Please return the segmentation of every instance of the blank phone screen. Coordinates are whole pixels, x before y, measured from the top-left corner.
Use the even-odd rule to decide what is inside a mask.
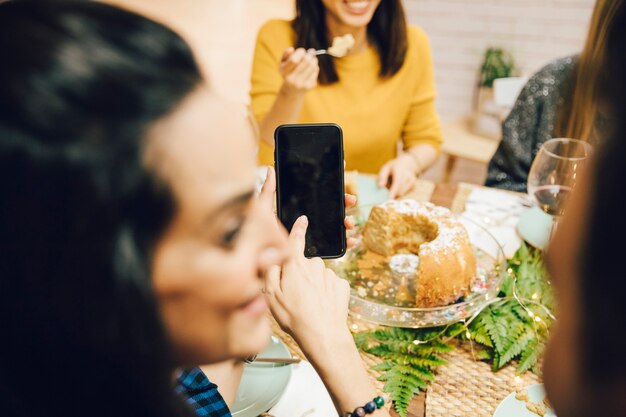
[[[342,132],[337,125],[286,125],[278,128],[276,132],[276,168],[278,184],[277,191],[278,214],[283,225],[290,231],[298,216],[305,215],[309,218],[305,252],[305,256],[336,257],[341,256],[345,251],[343,160]]]

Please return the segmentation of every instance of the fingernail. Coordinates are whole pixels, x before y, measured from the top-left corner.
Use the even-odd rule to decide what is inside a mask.
[[[300,216],[299,220],[302,224],[303,225],[308,225],[308,219],[306,215],[301,215],[303,216]]]

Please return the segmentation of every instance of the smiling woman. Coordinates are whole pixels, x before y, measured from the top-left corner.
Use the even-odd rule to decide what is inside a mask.
[[[268,341],[269,325],[265,316],[267,306],[261,292],[263,273],[271,265],[280,264],[286,254],[286,233],[278,228],[271,208],[253,197],[256,174],[254,159],[254,143],[252,130],[244,122],[245,113],[242,107],[224,102],[210,93],[206,88],[200,88],[185,100],[175,112],[159,121],[151,128],[148,161],[158,168],[174,193],[177,203],[177,213],[155,250],[153,265],[154,284],[171,338],[176,342],[180,362],[189,365],[211,363],[234,357],[246,357],[262,350]],[[228,138],[229,146],[223,146],[215,137]]]
[[[0,325],[3,335],[3,362],[0,372],[0,414],[14,416],[54,415],[77,416],[177,416],[192,415],[170,388],[174,363],[151,287],[150,258],[155,244],[172,217],[176,206],[168,189],[152,170],[141,166],[145,134],[151,123],[167,115],[202,81],[188,46],[174,32],[142,17],[94,2],[54,2],[7,2],[0,4],[0,162],[3,185],[0,200]]]
[[[307,259],[303,256],[307,219],[299,218],[289,236],[271,210],[276,181],[270,169],[260,196],[255,197],[255,140],[243,107],[223,101],[207,86],[186,43],[174,31],[141,16],[97,2],[57,0],[53,2],[13,1],[0,4],[0,176],[3,182],[0,201],[0,327],[4,343],[0,376],[0,414],[12,416],[189,416],[193,413],[173,391],[178,368],[238,359],[261,351],[269,341],[268,304],[280,324],[291,333],[321,375],[341,412],[370,402],[367,409],[382,417],[389,414],[369,400],[376,397],[347,327],[348,284],[326,268],[320,259]],[[229,415],[225,404],[217,415]]]
[[[346,169],[376,174],[380,185],[389,187],[392,198],[405,193],[414,185],[417,176],[436,161],[442,140],[439,122],[435,107],[435,81],[429,42],[426,34],[419,28],[407,24],[401,0],[296,0],[296,17],[293,21],[271,20],[259,30],[253,62],[250,97],[255,116],[260,122],[260,136],[259,162],[268,165],[273,164],[273,139],[276,126],[289,123],[337,123],[343,129]],[[335,58],[328,55],[313,56],[310,51],[328,49],[334,38],[351,34],[355,44],[346,56]],[[396,152],[401,139],[404,152]]]

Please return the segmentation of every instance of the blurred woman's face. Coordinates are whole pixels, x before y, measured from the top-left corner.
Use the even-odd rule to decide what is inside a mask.
[[[333,20],[337,23],[353,28],[362,28],[367,26],[370,22],[381,0],[322,0],[327,12],[327,17]]]
[[[177,212],[156,249],[153,261],[153,283],[169,336],[181,365],[208,364],[228,358],[249,356],[262,350],[270,339],[266,302],[261,291],[264,272],[269,266],[282,263],[286,254],[286,232],[278,224],[271,205],[257,199],[254,195],[256,172],[256,144],[243,107],[226,102],[202,87],[190,95],[175,112],[156,123],[151,130],[146,156],[148,162],[170,186],[177,205]]]
[[[581,373],[580,331],[581,309],[584,308],[580,300],[581,277],[578,259],[582,256],[580,243],[584,240],[586,219],[588,215],[589,189],[589,175],[582,175],[583,180],[578,184],[576,191],[569,202],[565,217],[560,223],[550,247],[547,259],[548,270],[555,290],[558,307],[558,318],[553,327],[545,354],[543,368],[545,386],[548,397],[558,417],[571,417],[585,415],[583,400],[588,396],[588,390],[583,388]]]

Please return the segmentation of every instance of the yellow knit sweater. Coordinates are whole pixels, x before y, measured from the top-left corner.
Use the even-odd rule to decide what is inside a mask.
[[[343,129],[346,169],[376,174],[383,164],[396,157],[398,140],[402,139],[404,150],[417,144],[428,143],[439,149],[442,139],[439,121],[435,108],[435,85],[430,47],[427,35],[418,27],[408,26],[408,48],[404,64],[392,78],[379,78],[380,62],[376,51],[373,47],[362,53],[334,59],[340,82],[328,85],[320,85],[307,92],[298,123],[336,123]],[[287,20],[270,20],[260,29],[257,39],[252,70],[250,94],[252,109],[257,120],[261,121],[271,108],[283,81],[278,69],[281,56],[286,48],[294,45],[294,32]],[[273,151],[262,141],[259,148],[259,163],[273,166]]]

